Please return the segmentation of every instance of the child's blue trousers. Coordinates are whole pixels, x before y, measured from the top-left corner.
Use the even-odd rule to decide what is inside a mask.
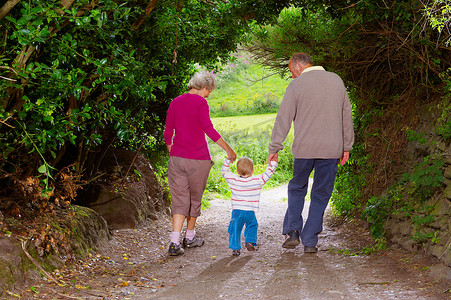
[[[245,226],[244,235],[245,241],[250,243],[257,244],[257,235],[258,223],[254,211],[249,211],[234,209],[232,212],[231,218],[228,229],[229,237],[229,248],[233,250],[237,250],[241,249],[241,234],[244,224]]]

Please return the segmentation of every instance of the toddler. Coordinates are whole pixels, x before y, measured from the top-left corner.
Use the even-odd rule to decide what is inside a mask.
[[[241,247],[241,232],[244,226],[245,247],[250,251],[255,251],[257,244],[257,235],[258,223],[255,214],[259,207],[260,195],[262,187],[271,177],[278,164],[277,159],[270,161],[270,165],[268,165],[264,173],[257,175],[253,175],[254,169],[253,162],[250,158],[244,157],[237,161],[237,174],[230,173],[230,161],[226,158],[223,164],[221,172],[231,190],[231,197],[232,213],[230,223],[228,228],[229,238],[229,248],[233,250],[232,255],[239,256]]]

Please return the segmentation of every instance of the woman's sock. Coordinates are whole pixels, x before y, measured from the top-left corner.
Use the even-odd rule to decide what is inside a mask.
[[[170,239],[172,240],[170,241],[176,244],[179,245],[180,243],[181,232],[172,232],[171,235]]]
[[[195,234],[195,230],[194,229],[192,230],[186,230],[185,238],[189,240],[192,240],[194,238]]]

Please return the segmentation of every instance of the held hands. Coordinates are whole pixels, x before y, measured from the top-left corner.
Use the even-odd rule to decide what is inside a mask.
[[[234,162],[235,161],[237,156],[233,149],[226,143],[222,137],[215,142],[219,145],[219,146],[225,150],[227,154],[227,158],[232,162]]]
[[[236,160],[237,156],[235,152],[234,153],[233,149],[229,149],[231,150],[227,151],[227,159],[232,163]]]
[[[267,164],[270,164],[271,161],[274,161],[278,163],[278,153],[270,153],[268,156]]]

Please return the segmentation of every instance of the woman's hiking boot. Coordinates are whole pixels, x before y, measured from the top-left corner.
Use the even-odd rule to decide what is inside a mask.
[[[190,240],[186,238],[183,239],[183,244],[185,248],[200,247],[204,244],[204,239],[196,236],[194,236],[194,238]]]
[[[168,252],[170,256],[176,256],[184,254],[184,250],[181,246],[181,244],[177,244],[173,242],[171,242],[169,246]]]

